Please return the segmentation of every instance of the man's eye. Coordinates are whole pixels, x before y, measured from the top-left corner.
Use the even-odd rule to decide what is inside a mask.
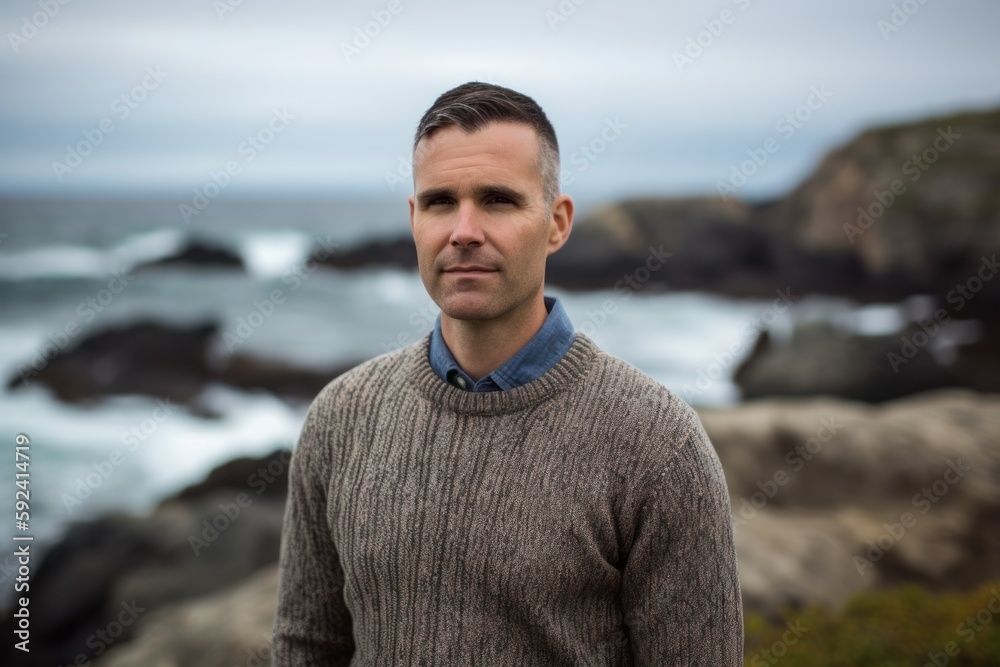
[[[429,206],[442,205],[446,205],[450,203],[450,199],[445,197],[439,197],[427,201],[425,205],[429,207]]]
[[[503,196],[496,196],[489,199],[487,203],[506,204],[513,204],[514,202],[508,198]]]

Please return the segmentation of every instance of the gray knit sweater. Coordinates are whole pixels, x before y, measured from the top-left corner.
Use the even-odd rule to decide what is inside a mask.
[[[558,363],[537,380],[507,391],[469,393],[446,383],[433,372],[428,359],[429,334],[413,344],[364,362],[330,382],[311,404],[291,465],[289,495],[282,535],[278,604],[274,627],[274,666],[369,665],[630,665],[735,667],[742,664],[742,611],[728,494],[719,460],[695,412],[669,390],[578,332],[572,346]]]

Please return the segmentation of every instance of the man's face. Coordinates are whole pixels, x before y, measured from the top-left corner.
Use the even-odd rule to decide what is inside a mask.
[[[542,288],[546,256],[560,247],[566,238],[552,224],[552,210],[545,203],[538,163],[539,137],[529,125],[496,122],[470,135],[457,126],[440,129],[419,142],[415,164],[415,195],[410,197],[410,222],[416,246],[421,279],[431,297],[447,316],[457,319],[485,320],[500,317],[536,296]],[[476,267],[487,270],[458,271],[455,267]]]

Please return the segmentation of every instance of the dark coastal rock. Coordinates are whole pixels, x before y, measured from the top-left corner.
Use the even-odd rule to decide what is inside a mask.
[[[813,174],[776,205],[769,222],[777,241],[777,262],[786,264],[807,252],[853,257],[863,270],[864,282],[858,289],[862,296],[891,300],[915,293],[933,294],[945,300],[951,291],[974,276],[997,251],[997,239],[1000,234],[1000,203],[997,187],[1000,182],[1000,110],[927,119],[923,121],[869,130],[825,157]],[[962,317],[995,317],[1000,301],[1000,280],[987,280],[978,296],[969,300]]]
[[[954,372],[964,379],[966,386],[985,392],[1000,392],[1000,342],[1000,320],[986,320],[982,325],[978,340],[957,347],[955,359],[953,363]]]
[[[88,337],[75,347],[60,352],[42,367],[18,373],[9,380],[8,387],[13,389],[37,382],[50,388],[60,400],[71,402],[86,402],[112,395],[143,394],[172,400],[198,409],[195,398],[210,382],[220,382],[240,389],[269,391],[279,396],[299,400],[310,400],[329,381],[355,364],[315,370],[299,368],[283,362],[236,354],[212,361],[211,351],[219,335],[219,325],[210,323],[185,328],[149,322],[144,322],[121,328],[106,330]]]
[[[94,632],[108,628],[127,608],[129,621],[113,645],[125,645],[150,611],[213,593],[237,583],[278,560],[282,517],[287,489],[288,450],[278,450],[263,458],[236,460],[210,473],[207,479],[165,500],[151,516],[112,515],[72,526],[62,540],[48,552],[31,581],[32,649],[24,665],[74,664],[80,655],[93,661],[99,648],[108,646]],[[2,622],[4,632],[11,633],[11,617]]]
[[[69,402],[82,402],[105,396],[123,394],[144,394],[160,397],[168,396],[175,402],[188,402],[198,393],[213,374],[208,362],[207,348],[218,332],[216,324],[206,324],[185,328],[145,322],[126,327],[107,330],[87,337],[74,347],[61,351],[44,366],[28,377],[18,376],[11,379],[7,388],[15,388],[37,381],[52,390],[59,399]]]
[[[714,289],[740,295],[751,294],[764,289],[760,283],[766,275],[769,262],[766,235],[751,225],[755,210],[741,202],[707,198],[675,200],[639,199],[600,208],[575,224],[569,239],[563,248],[548,257],[546,272],[547,281],[568,289],[628,288],[633,290],[652,289]]]
[[[376,241],[353,248],[337,251],[320,263],[324,265],[339,269],[353,269],[370,266],[387,266],[405,269],[416,269],[418,265],[416,249],[412,236],[408,235],[398,239],[387,241]]]
[[[201,499],[220,489],[243,491],[250,487],[258,497],[283,502],[288,490],[288,474],[287,466],[290,460],[291,451],[282,449],[274,452],[266,457],[241,457],[225,463],[213,469],[204,480],[183,489],[162,502],[161,508],[173,503],[186,503]]]
[[[790,340],[783,344],[776,344],[765,331],[759,338],[751,354],[736,370],[734,380],[742,390],[744,400],[770,396],[835,396],[856,400],[879,402],[931,389],[962,385],[961,379],[947,367],[938,362],[930,350],[923,350],[909,359],[901,356],[901,335],[873,336],[862,336],[841,330],[827,323],[810,323],[796,328]],[[920,328],[910,327],[902,335],[910,336]],[[892,354],[899,355],[899,361],[894,365],[890,360]]]
[[[223,366],[218,370],[215,377],[218,381],[237,388],[248,390],[263,390],[279,396],[310,401],[333,378],[350,369],[355,364],[350,364],[317,370],[309,370],[272,359],[264,359],[242,354],[234,354],[226,359]]]
[[[915,322],[896,334],[877,336],[858,335],[826,323],[808,323],[796,327],[790,340],[777,344],[765,331],[758,339],[751,353],[736,370],[733,381],[741,388],[744,400],[772,396],[806,397],[811,396],[833,396],[871,402],[880,402],[939,388],[960,387],[984,391],[1000,391],[1000,355],[996,343],[996,332],[987,328],[976,342],[953,346],[951,361],[941,361],[932,349],[937,341]],[[945,328],[930,329],[936,336]],[[948,320],[946,327],[960,323]]]
[[[140,265],[139,269],[156,267],[207,268],[244,269],[244,262],[240,256],[226,249],[196,241],[188,244],[180,251],[170,256]]]

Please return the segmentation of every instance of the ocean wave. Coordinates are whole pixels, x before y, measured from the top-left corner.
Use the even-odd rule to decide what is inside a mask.
[[[119,244],[110,248],[97,248],[92,246],[56,244],[23,250],[0,253],[0,279],[11,280],[27,280],[43,278],[101,278],[116,270],[129,270],[138,265],[171,256],[182,248],[186,240],[185,231],[177,229],[162,228],[128,236]]]

